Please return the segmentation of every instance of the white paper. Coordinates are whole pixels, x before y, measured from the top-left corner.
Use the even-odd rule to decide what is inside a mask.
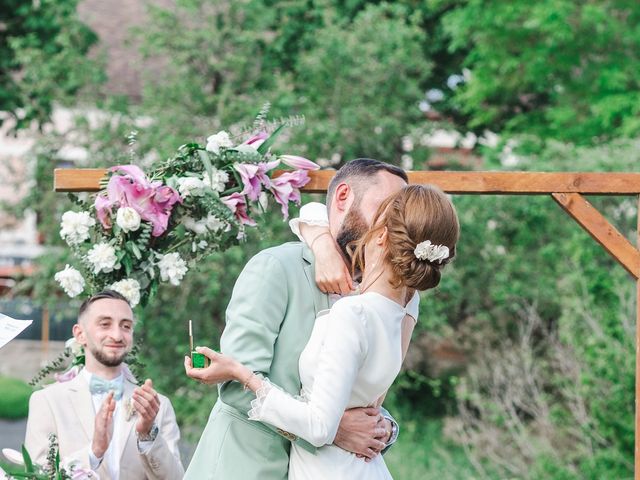
[[[0,314],[0,348],[1,348],[18,335],[26,328],[32,324],[33,320],[17,320],[1,313]]]

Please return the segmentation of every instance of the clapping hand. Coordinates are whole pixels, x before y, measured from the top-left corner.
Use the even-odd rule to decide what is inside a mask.
[[[238,380],[238,368],[240,365],[237,361],[230,357],[216,352],[206,347],[196,347],[197,352],[205,355],[210,361],[209,367],[203,368],[193,368],[190,356],[185,356],[184,364],[186,375],[204,384],[214,384],[223,383],[232,380]]]
[[[114,398],[114,392],[112,391],[108,393],[108,394],[95,417],[94,424],[94,433],[92,443],[92,453],[100,460],[104,455],[109,446],[113,432],[113,415],[116,405]]]
[[[132,397],[133,405],[139,416],[139,419],[136,424],[136,430],[138,434],[145,435],[149,433],[152,427],[160,408],[160,401],[157,392],[153,389],[153,385],[151,379],[146,379],[143,385],[135,389]]]

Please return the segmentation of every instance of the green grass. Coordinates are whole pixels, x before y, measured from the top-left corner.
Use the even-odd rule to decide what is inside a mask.
[[[393,477],[397,479],[408,480],[471,480],[479,478],[466,456],[462,448],[444,439],[442,431],[442,419],[424,418],[417,420],[402,418],[399,421],[401,429],[398,441],[384,456],[387,465]]]
[[[32,392],[32,388],[22,381],[14,378],[0,377],[0,418],[7,419],[18,419],[27,417],[28,413],[28,406],[29,398]]]

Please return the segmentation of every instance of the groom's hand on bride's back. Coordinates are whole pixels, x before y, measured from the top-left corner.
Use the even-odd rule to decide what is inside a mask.
[[[345,411],[341,420],[336,436],[334,440],[334,444],[345,450],[353,453],[368,460],[373,458],[383,450],[387,445],[384,441],[387,437],[387,431],[384,426],[384,421],[379,409],[370,407],[368,408],[355,408]]]

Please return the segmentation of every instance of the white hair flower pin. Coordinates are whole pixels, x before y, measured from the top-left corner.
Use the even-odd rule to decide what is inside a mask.
[[[440,263],[449,257],[449,248],[444,245],[438,245],[432,244],[430,240],[426,240],[418,244],[414,250],[415,257],[421,260],[426,260],[432,262],[436,262]]]

